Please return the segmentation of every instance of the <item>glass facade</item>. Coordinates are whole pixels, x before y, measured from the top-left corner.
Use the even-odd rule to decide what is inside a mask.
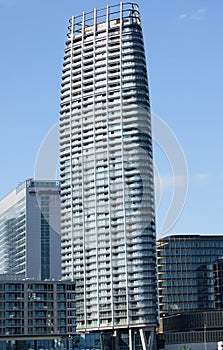
[[[215,298],[215,304],[217,309],[223,309],[223,257],[220,257],[215,261],[214,266],[214,280],[215,286],[214,284]]]
[[[158,240],[157,249],[158,247],[158,270],[160,315],[163,316],[173,313],[178,313],[184,311],[195,310],[216,309],[215,290],[216,280],[214,270],[214,264],[217,259],[223,255],[223,236],[211,235],[191,235],[174,235],[165,237]]]
[[[78,331],[113,330],[127,327],[141,329],[148,327],[152,331],[157,324],[158,305],[157,296],[156,246],[152,149],[150,107],[145,56],[140,16],[138,6],[132,3],[123,3],[102,9],[98,9],[71,19],[68,32],[63,66],[60,129],[61,196],[62,232],[62,278],[76,281],[76,322]]]
[[[21,196],[20,193],[17,200],[10,206],[5,210],[3,202],[3,209],[0,213],[0,250],[1,254],[0,265],[0,273],[25,273],[25,265],[26,263],[25,258],[26,254],[25,250],[26,246],[25,238],[26,234],[26,203],[25,196]],[[17,256],[17,259],[11,258]],[[1,201],[4,202],[5,198]]]
[[[158,335],[159,343],[165,343],[165,349],[175,349],[173,350],[185,349],[183,344],[187,344],[187,348],[192,349],[218,349],[217,344],[219,341],[219,339],[223,339],[223,331],[222,327],[223,321],[223,310],[214,310],[196,310],[180,313],[174,315],[170,315],[161,319],[160,330]]]
[[[60,183],[57,181],[36,181],[29,179],[18,185],[16,189],[0,200],[0,274],[6,273],[13,274],[24,273],[27,278],[43,279],[42,280],[51,278],[60,279],[61,275],[60,257],[61,253],[60,224]]]
[[[41,199],[41,276],[43,280],[45,279],[49,279],[50,277],[50,236],[49,215],[49,211],[50,199],[49,195],[42,195],[40,201]]]

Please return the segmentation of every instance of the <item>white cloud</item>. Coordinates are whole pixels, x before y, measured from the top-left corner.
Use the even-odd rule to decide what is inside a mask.
[[[187,19],[187,15],[185,14],[180,14],[179,17],[180,20],[184,20]]]
[[[190,16],[190,18],[191,20],[200,21],[205,19],[206,13],[206,9],[202,8],[199,9],[199,10]]]
[[[176,175],[176,176],[169,174],[161,176],[160,176],[156,174],[155,177],[155,185],[158,191],[163,190],[161,191],[167,190],[173,187],[173,186],[178,187],[185,186],[188,180],[187,175]]]
[[[179,20],[182,21],[201,21],[205,19],[207,10],[205,8],[201,8],[196,11],[190,14],[183,13],[179,15]]]
[[[188,179],[187,174],[185,175],[177,175],[175,176],[171,174],[161,175],[157,173],[155,173],[154,180],[156,192],[156,194],[157,200],[156,198],[157,203],[159,203],[164,192],[175,189],[179,189],[185,187],[188,181],[192,184],[203,186],[209,183],[211,175],[207,173],[199,173],[192,176]]]
[[[199,173],[195,175],[191,178],[191,180],[192,182],[199,185],[203,185],[207,184],[208,181],[210,177],[211,176],[207,173]]]

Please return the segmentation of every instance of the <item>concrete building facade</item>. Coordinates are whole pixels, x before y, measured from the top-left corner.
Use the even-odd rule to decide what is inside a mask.
[[[24,274],[17,274],[15,275],[0,275],[0,349],[37,349],[37,343],[42,340],[42,348],[47,348],[47,340],[51,342],[52,348],[64,349],[68,349],[69,338],[75,334],[75,307],[74,298],[75,288],[74,283],[70,282],[52,281],[37,281],[33,279],[24,279]]]
[[[78,332],[106,332],[111,335],[115,346],[134,347],[136,337],[140,339],[142,348],[152,347],[154,330],[158,322],[156,243],[151,123],[147,73],[141,22],[138,5],[132,3],[122,3],[85,13],[70,20],[66,44],[63,68],[61,104],[60,133],[60,144],[62,223],[62,274],[64,279],[74,280],[76,284],[76,323]]]

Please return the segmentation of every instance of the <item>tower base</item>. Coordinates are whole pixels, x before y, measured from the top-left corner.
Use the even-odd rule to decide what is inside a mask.
[[[128,329],[120,329],[112,331],[106,331],[98,333],[92,333],[79,335],[80,339],[80,343],[76,345],[75,350],[78,349],[79,350],[84,348],[87,349],[92,348],[95,350],[156,350],[156,345],[155,328],[130,328]]]

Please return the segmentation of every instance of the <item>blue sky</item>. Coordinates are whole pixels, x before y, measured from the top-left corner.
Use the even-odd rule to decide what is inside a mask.
[[[159,116],[169,127],[177,138],[184,152],[188,168],[189,187],[184,209],[170,232],[181,233],[187,232],[206,233],[223,233],[222,211],[223,185],[223,139],[222,135],[223,125],[222,111],[223,89],[223,24],[222,20],[223,6],[222,0],[139,0],[142,17],[149,75],[152,112]],[[18,182],[33,176],[36,157],[41,144],[50,129],[59,120],[60,85],[64,46],[69,18],[93,7],[104,7],[108,1],[100,0],[93,1],[85,0],[80,1],[68,0],[0,0],[0,41],[1,45],[0,68],[1,123],[0,133],[1,167],[0,197],[4,196],[14,188]],[[162,226],[173,192],[171,167],[161,149],[155,144],[154,151],[156,168],[161,179],[162,187],[161,200],[157,212],[158,231],[162,231]],[[181,180],[176,186],[183,187],[186,174],[181,174]],[[109,4],[115,4],[118,2],[113,0]]]

